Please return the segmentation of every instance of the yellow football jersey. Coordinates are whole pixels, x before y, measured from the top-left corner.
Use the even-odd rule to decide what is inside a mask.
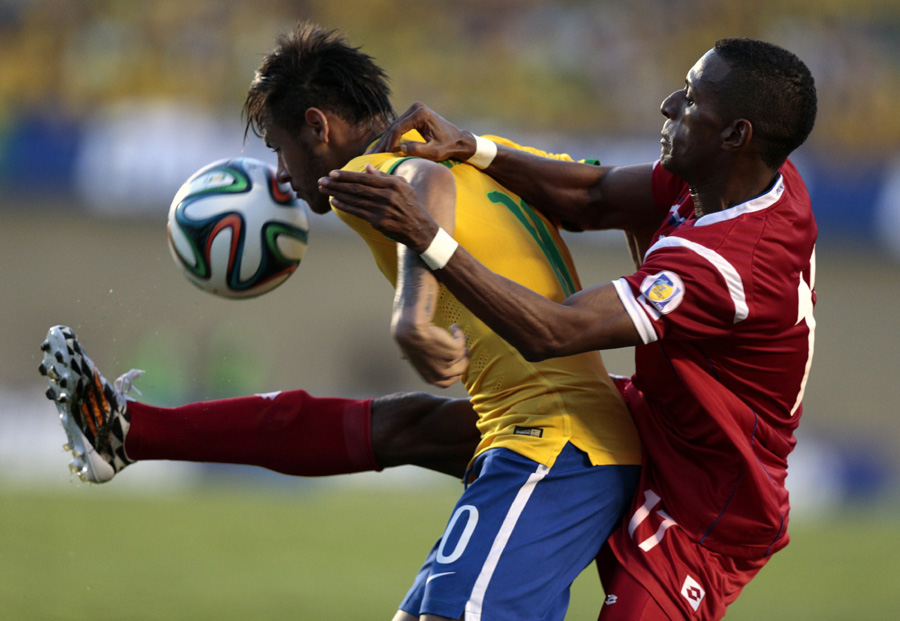
[[[588,454],[595,465],[640,463],[639,441],[629,411],[608,376],[599,351],[529,363],[514,348],[498,336],[441,286],[434,324],[447,328],[455,323],[465,332],[471,360],[462,380],[479,417],[481,440],[474,457],[489,448],[503,447],[550,467],[568,440]],[[515,194],[502,187],[488,175],[467,164],[447,160],[456,181],[457,194],[454,238],[487,268],[560,303],[581,287],[569,251],[554,225]],[[358,233],[368,245],[380,270],[392,284],[397,284],[397,245],[359,219],[335,209],[336,215]],[[384,153],[360,156],[347,164],[346,170],[363,171],[367,163],[389,174],[407,157]],[[497,142],[521,148],[507,140],[496,138]],[[539,150],[527,149],[546,156]]]

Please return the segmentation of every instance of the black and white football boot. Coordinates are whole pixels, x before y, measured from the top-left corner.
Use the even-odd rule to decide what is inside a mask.
[[[47,377],[49,387],[45,395],[56,404],[60,420],[69,441],[63,447],[74,456],[68,468],[84,482],[105,483],[133,461],[128,458],[124,449],[125,438],[130,426],[126,395],[132,388],[132,382],[144,372],[133,369],[116,380],[111,386],[84,351],[72,330],[65,326],[55,326],[49,330],[47,338],[42,344],[43,360],[39,368],[40,373]]]

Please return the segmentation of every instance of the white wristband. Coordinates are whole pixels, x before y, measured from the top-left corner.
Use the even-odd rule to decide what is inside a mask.
[[[497,154],[497,146],[495,142],[477,135],[475,135],[476,145],[476,151],[466,162],[482,170],[489,166]]]
[[[459,245],[457,241],[442,228],[439,228],[436,235],[426,250],[420,254],[421,258],[431,270],[436,270],[441,269],[447,264]]]

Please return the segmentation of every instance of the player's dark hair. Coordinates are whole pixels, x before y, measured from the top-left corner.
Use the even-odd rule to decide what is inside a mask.
[[[725,109],[735,118],[745,118],[752,123],[755,138],[761,142],[761,156],[767,165],[777,169],[792,152],[805,141],[813,128],[817,112],[817,98],[814,80],[807,66],[794,54],[776,45],[758,40],[742,38],[726,38],[716,42],[714,50],[733,69],[718,87]]]
[[[304,113],[311,106],[332,112],[351,124],[358,125],[368,123],[381,126],[390,122],[395,115],[389,99],[391,93],[385,72],[374,63],[373,58],[348,44],[342,34],[335,30],[328,31],[308,22],[298,22],[291,32],[278,37],[276,48],[264,57],[249,88],[243,110],[245,122],[245,137],[250,130],[261,137],[269,123],[274,123],[292,133],[297,133],[305,122]]]

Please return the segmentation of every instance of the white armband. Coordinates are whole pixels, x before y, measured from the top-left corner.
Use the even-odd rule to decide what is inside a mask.
[[[421,258],[431,270],[435,270],[442,269],[448,262],[458,247],[459,243],[442,228],[439,228],[436,235],[426,250],[420,254]]]
[[[476,145],[476,151],[466,162],[482,170],[489,166],[497,154],[497,146],[495,142],[477,135],[475,135]]]

